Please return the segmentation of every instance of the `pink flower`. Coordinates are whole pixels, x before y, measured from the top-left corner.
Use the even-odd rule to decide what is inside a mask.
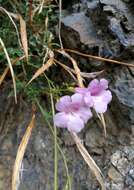
[[[69,131],[78,133],[79,132],[84,128],[84,124],[87,123],[88,119],[90,119],[92,116],[91,110],[86,106],[83,103],[83,96],[80,94],[77,93],[71,96],[65,96],[61,97],[59,101],[56,104],[56,108],[59,112],[54,117],[54,122],[55,126],[63,128],[67,128]]]
[[[102,113],[106,112],[107,108],[108,105],[112,98],[111,92],[108,89],[107,91],[108,87],[108,81],[105,79],[101,79],[99,80],[96,79],[92,80],[89,84],[87,88],[77,88],[76,87],[75,92],[83,95],[84,101],[87,106],[92,107],[96,110],[97,113]]]

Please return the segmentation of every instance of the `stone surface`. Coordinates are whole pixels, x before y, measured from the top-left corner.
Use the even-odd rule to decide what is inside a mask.
[[[105,139],[103,135],[103,130],[100,130],[100,128],[96,126],[95,128],[94,124],[92,128],[91,126],[86,133],[85,140],[85,144],[88,148],[90,151],[91,152],[101,155],[103,154],[103,147],[105,143]]]
[[[95,29],[99,31],[99,38],[102,38],[105,42],[110,48],[113,53],[113,56],[116,57],[122,56],[125,51],[132,52],[134,51],[133,47],[134,45],[134,34],[133,25],[134,27],[133,19],[133,15],[128,6],[123,1],[119,0],[118,1],[114,0],[110,1],[106,0],[101,0],[93,10],[89,7],[87,14],[91,19],[95,27]],[[119,47],[123,45],[123,48]],[[101,19],[101,23],[100,25],[100,21]]]
[[[134,190],[134,69],[126,67],[108,64],[101,64],[99,61],[87,59],[75,56],[82,71],[87,72],[91,72],[103,69],[106,71],[99,77],[104,77],[108,79],[113,96],[113,99],[106,114],[104,116],[106,121],[107,133],[107,137],[105,138],[102,126],[97,117],[89,123],[80,135],[82,141],[91,155],[99,166],[104,174],[106,185],[108,190]],[[130,8],[128,1],[114,0],[100,0],[85,0],[73,5],[71,12],[67,11],[67,15],[62,18],[62,24],[61,35],[65,48],[77,49],[84,52],[109,58],[109,57],[134,64],[134,36],[133,7]],[[20,177],[19,190],[49,190],[53,189],[54,171],[54,140],[48,127],[38,109],[36,117],[36,126],[33,131],[25,153],[20,173]],[[14,100],[10,97],[4,95],[9,94],[10,90],[7,85],[3,87],[0,92],[0,162],[0,190],[11,190],[11,181],[12,169],[18,147],[27,126],[31,118],[31,105],[20,98],[18,106],[14,104]],[[90,171],[79,153],[69,133],[63,130],[59,130],[58,135],[60,139],[59,143],[67,160],[70,175],[72,184],[72,190],[98,190],[99,186],[95,178]],[[59,164],[58,170],[59,186],[58,190],[64,189],[67,180],[65,166],[61,154],[58,154]],[[41,104],[44,106],[44,99]],[[2,103],[6,101],[6,106]],[[130,0],[129,2],[134,3]]]
[[[83,45],[93,46],[97,44],[98,42],[99,44],[99,39],[97,39],[97,35],[92,23],[89,17],[85,16],[85,13],[83,12],[79,12],[81,13],[74,13],[70,15],[66,16],[62,18],[62,23],[64,24],[64,28],[72,30],[72,33],[76,33],[77,40],[80,40],[80,43],[85,44]],[[65,40],[64,37],[63,35],[63,39]],[[69,45],[72,46],[72,44]],[[63,32],[64,34],[64,31]]]
[[[117,187],[122,190],[127,189],[133,189],[134,187],[134,177],[133,179],[134,171],[133,167],[134,165],[134,159],[133,155],[134,151],[133,145],[132,147],[128,146],[126,146],[121,149],[116,151],[111,157],[111,164],[112,164],[110,168],[109,167],[108,175],[110,179],[111,181],[112,179],[111,186],[114,187],[116,189]]]
[[[117,171],[115,167],[111,166],[108,172],[108,176],[110,179],[111,180],[116,183],[123,183],[123,176]]]
[[[113,78],[114,83],[111,85],[114,95],[115,93],[116,98],[114,99],[113,100],[113,105],[117,106],[116,108],[119,110],[121,111],[119,112],[117,114],[117,120],[119,123],[120,127],[128,127],[131,131],[133,126],[134,120],[134,84],[133,75],[128,68],[121,68],[123,69],[117,68],[119,69],[115,69],[115,74]],[[125,120],[121,120],[124,118],[126,118]],[[116,99],[117,97],[117,101]],[[118,106],[117,105],[118,103]],[[118,114],[119,113],[119,116]]]

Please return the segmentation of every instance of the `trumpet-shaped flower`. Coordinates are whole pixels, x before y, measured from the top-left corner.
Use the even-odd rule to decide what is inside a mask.
[[[65,96],[61,97],[59,101],[56,104],[56,110],[60,111],[54,117],[54,122],[55,126],[63,128],[67,128],[69,131],[78,133],[79,132],[84,128],[84,124],[87,123],[88,119],[90,119],[92,116],[91,110],[85,104],[84,106],[83,95],[77,93],[71,96]]]
[[[83,97],[84,101],[87,106],[92,107],[96,110],[97,113],[102,113],[106,112],[107,108],[108,105],[112,98],[112,96],[110,90],[106,90],[108,89],[108,81],[105,79],[101,79],[99,80],[96,79],[92,80],[89,84],[87,88],[77,88],[76,87],[75,92],[80,94],[84,96]]]

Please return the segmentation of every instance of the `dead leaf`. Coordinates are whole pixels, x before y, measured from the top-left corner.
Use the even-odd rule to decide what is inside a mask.
[[[26,148],[31,135],[32,129],[34,128],[35,124],[35,114],[33,114],[31,121],[27,128],[25,133],[22,139],[18,149],[16,158],[13,169],[12,180],[12,190],[17,190],[17,187],[19,183],[19,176],[21,168],[22,162]]]
[[[39,76],[51,66],[54,64],[54,58],[53,57],[49,58],[49,59],[46,64],[43,64],[41,68],[39,68],[33,76],[31,80],[29,81],[27,85],[31,83],[33,80]]]
[[[27,34],[26,27],[26,23],[22,17],[23,16],[19,15],[20,23],[20,33],[22,45],[25,55],[27,62],[28,60],[28,47]]]

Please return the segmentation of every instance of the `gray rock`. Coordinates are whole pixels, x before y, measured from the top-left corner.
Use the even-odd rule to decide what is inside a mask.
[[[134,142],[133,138],[134,134],[134,69],[120,66],[118,67],[108,65],[103,67],[106,71],[101,77],[109,78],[111,91],[113,95],[113,99],[105,116],[108,136],[104,138],[102,126],[97,118],[91,120],[87,126],[80,135],[81,139],[89,152],[101,169],[105,177],[105,180],[108,190],[134,190]],[[61,34],[65,47],[74,48],[105,57],[111,57],[123,59],[130,59],[133,64],[133,53],[133,47],[134,31],[133,27],[134,23],[132,14],[127,5],[120,0],[100,0],[101,4],[97,1],[92,0],[84,2],[84,6],[81,10],[86,12],[78,12],[78,4],[74,6],[75,12],[62,18],[62,25]],[[54,173],[54,140],[47,125],[43,120],[41,114],[37,112],[36,121],[36,126],[33,131],[24,156],[23,163],[23,167],[20,172],[21,175],[19,187],[20,190],[49,190],[53,189]],[[11,98],[6,99],[5,94],[9,94],[10,89],[1,89],[0,94],[0,126],[1,132],[0,145],[0,190],[10,190],[12,170],[18,146],[20,142],[31,117],[31,105],[22,101],[19,105],[15,106]],[[98,183],[79,153],[69,133],[61,129],[58,134],[60,139],[59,143],[66,158],[72,185],[72,190],[89,190],[99,189]],[[64,188],[67,180],[65,166],[62,157],[58,151],[58,168],[59,190]],[[92,71],[96,61],[91,61],[84,59],[78,58],[81,67],[83,71],[87,72],[87,68]],[[44,106],[44,100],[40,103]],[[87,2],[87,9],[85,6]]]
[[[9,180],[8,183],[6,179],[9,179],[11,174],[11,173],[7,168],[7,167],[1,164],[0,167],[0,190],[7,189],[9,189],[10,185],[9,184]]]
[[[120,21],[113,17],[114,18],[110,18],[110,22],[109,26],[110,30],[114,33],[113,34],[117,36],[121,44],[126,47],[130,46],[130,43],[127,38],[126,38],[120,23]]]
[[[97,4],[97,5],[93,10],[89,8],[87,12],[93,23],[98,31],[102,31],[99,34],[109,46],[114,56],[121,56],[121,52],[123,56],[123,54],[118,46],[122,45],[124,48],[124,49],[130,51],[128,52],[133,52],[134,50],[134,34],[133,25],[134,27],[133,19],[133,15],[127,5],[123,1],[119,0],[118,1],[114,0],[111,1],[107,0],[100,0],[100,4]],[[115,40],[113,37],[113,36],[116,38]],[[100,21],[101,19],[101,23],[100,25]]]
[[[117,184],[113,183],[111,185],[111,189],[109,190],[123,190],[123,184],[119,184],[121,183]]]
[[[118,189],[116,188],[118,188],[122,190],[126,187],[129,189],[133,189],[134,187],[134,167],[133,169],[134,163],[133,153],[134,149],[132,145],[132,147],[128,146],[125,146],[123,149],[119,150],[116,151],[111,157],[111,162],[112,164],[110,168],[109,167],[108,175],[111,181],[110,183],[112,188]]]
[[[125,184],[128,186],[132,186],[132,185],[134,181],[134,179],[129,176],[127,176],[125,180]]]
[[[62,23],[63,23],[65,27],[70,27],[68,28],[72,29],[72,33],[73,31],[77,32],[78,37],[79,35],[78,39],[80,39],[80,43],[82,43],[86,45],[91,46],[95,45],[99,43],[99,40],[97,39],[97,35],[94,28],[92,23],[89,17],[85,16],[85,13],[83,12],[79,12],[81,13],[75,13],[71,15],[67,16],[63,18],[62,19]],[[63,38],[67,37],[66,36],[65,33],[62,33]]]
[[[132,130],[132,128],[134,121],[134,101],[134,82],[133,77],[127,68],[125,68],[121,70],[116,69],[114,77],[114,83],[112,87],[113,94],[114,92],[115,94],[117,99],[113,99],[113,105],[115,105],[115,107],[118,103],[118,108],[116,108],[120,110],[120,116],[118,115],[117,119],[119,122],[121,127],[127,127]],[[126,118],[126,122],[122,122],[122,116]]]
[[[105,139],[103,135],[102,136],[103,132],[104,131],[99,131],[101,130],[97,127],[90,127],[86,134],[85,141],[86,146],[89,148],[90,152],[93,152],[100,155],[103,154],[103,148],[105,141]]]
[[[123,176],[118,172],[120,171],[116,171],[118,170],[114,167],[112,165],[108,171],[108,176],[110,179],[111,180],[116,183],[123,183]]]

